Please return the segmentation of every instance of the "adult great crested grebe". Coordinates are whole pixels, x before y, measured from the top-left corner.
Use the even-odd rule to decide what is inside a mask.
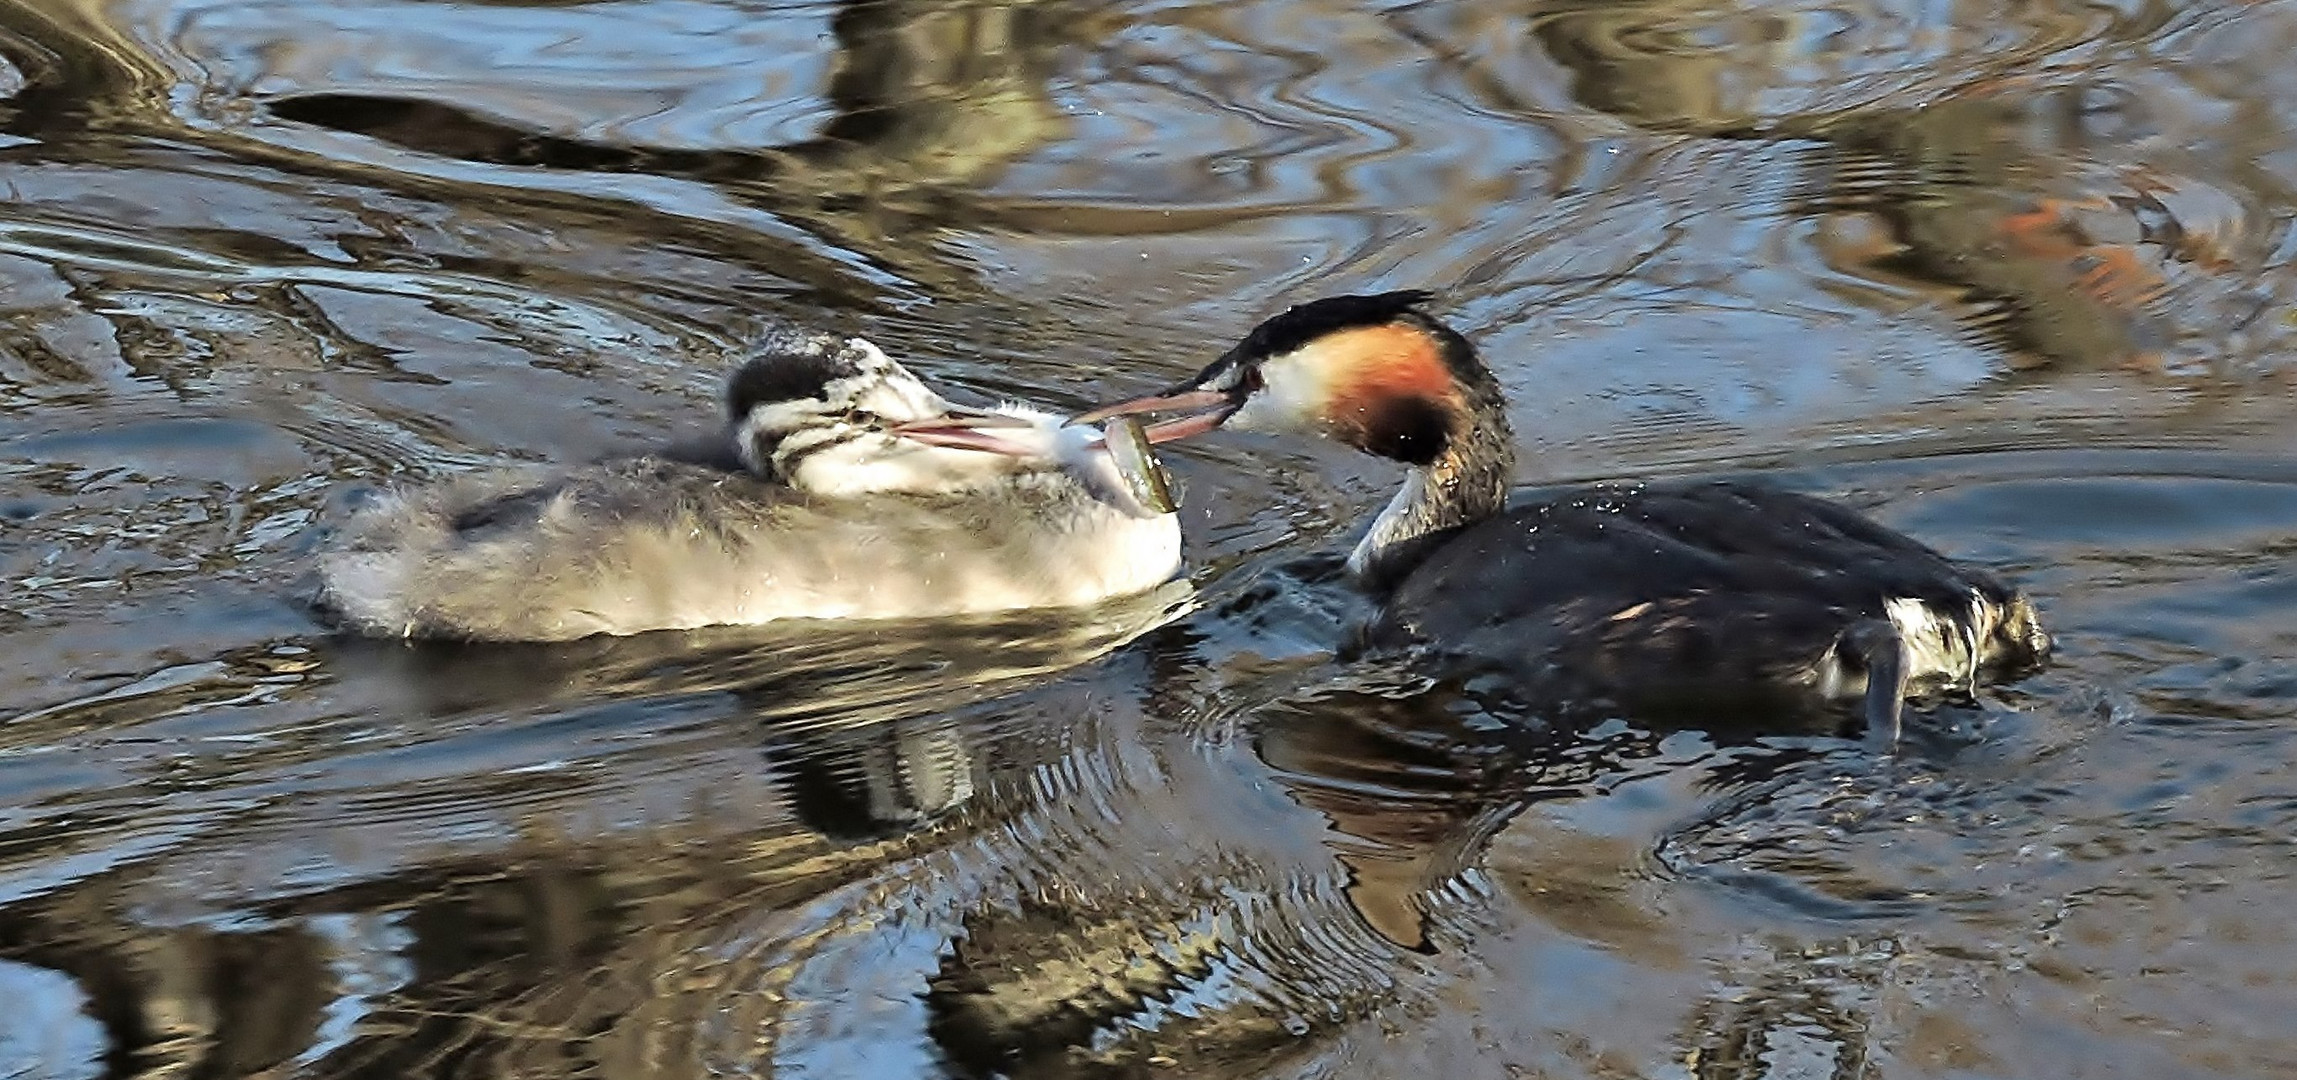
[[[1521,685],[1568,700],[1638,710],[1861,701],[1869,727],[1894,739],[1908,694],[2038,664],[2050,644],[2028,599],[1981,570],[1956,565],[1931,549],[1836,504],[1770,487],[1723,481],[1591,485],[1567,489],[1513,510],[1504,509],[1516,452],[1500,387],[1469,341],[1420,309],[1429,293],[1408,291],[1314,300],[1268,320],[1192,379],[1168,393],[1100,408],[1077,420],[1189,410],[1148,430],[1158,442],[1218,428],[1318,434],[1413,467],[1398,495],[1379,513],[1347,562],[1352,575],[1382,601],[1367,640],[1488,664]]]
[[[1086,605],[1155,588],[1179,569],[1180,533],[1175,515],[1136,496],[1097,429],[1019,404],[978,411],[954,408],[865,339],[791,335],[772,341],[728,380],[725,437],[713,447],[562,469],[497,470],[390,493],[353,513],[319,559],[319,602],[352,631],[389,636],[541,641],[798,618],[905,618]]]

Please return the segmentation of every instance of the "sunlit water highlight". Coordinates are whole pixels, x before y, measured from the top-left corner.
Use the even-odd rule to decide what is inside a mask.
[[[2278,1077],[2297,1073],[2297,942],[2280,903],[2297,862],[2297,273],[2297,4],[1578,4],[670,2],[575,4],[8,0],[0,5],[0,576],[0,1076],[413,1076]],[[1276,306],[1323,292],[1429,285],[1500,370],[1524,444],[1521,483],[1736,470],[1841,498],[2032,591],[2061,643],[2049,670],[1923,720],[1895,759],[1823,730],[1554,724],[1484,688],[1339,658],[1356,600],[1329,565],[1397,475],[1334,449],[1228,436],[1174,454],[1194,573],[1175,589],[1075,619],[710,631],[535,648],[463,649],[334,639],[294,599],[323,524],[362,489],[507,461],[568,461],[649,448],[711,422],[717,379],[760,328],[786,321],[865,334],[960,394],[1078,406],[1170,383]]]

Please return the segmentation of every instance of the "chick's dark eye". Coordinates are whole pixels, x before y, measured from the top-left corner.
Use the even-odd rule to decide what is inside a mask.
[[[1263,376],[1258,365],[1242,368],[1238,381],[1238,387],[1246,394],[1259,392],[1264,386]]]

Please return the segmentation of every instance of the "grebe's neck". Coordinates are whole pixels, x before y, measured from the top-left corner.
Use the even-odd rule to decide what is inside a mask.
[[[1349,572],[1367,589],[1384,592],[1420,561],[1437,535],[1491,516],[1503,509],[1517,454],[1500,387],[1479,361],[1460,374],[1465,411],[1460,425],[1442,453],[1427,464],[1413,467],[1399,492],[1376,517],[1348,559]]]

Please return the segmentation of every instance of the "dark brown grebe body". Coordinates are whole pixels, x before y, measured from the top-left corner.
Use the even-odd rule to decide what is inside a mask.
[[[1516,451],[1499,385],[1467,339],[1421,310],[1425,292],[1319,299],[1270,319],[1190,381],[1169,393],[1099,409],[1083,419],[1156,411],[1193,410],[1150,430],[1160,441],[1218,428],[1319,434],[1412,466],[1402,489],[1372,523],[1348,561],[1353,576],[1382,602],[1367,640],[1483,665],[1550,699],[1638,710],[1859,702],[1871,727],[1895,735],[1905,698],[1931,689],[1973,688],[1986,677],[2024,670],[2041,661],[2050,644],[2028,599],[1982,569],[1966,566],[1835,503],[1758,484],[1726,481],[1591,485],[1560,490],[1510,510],[1505,504]]]

